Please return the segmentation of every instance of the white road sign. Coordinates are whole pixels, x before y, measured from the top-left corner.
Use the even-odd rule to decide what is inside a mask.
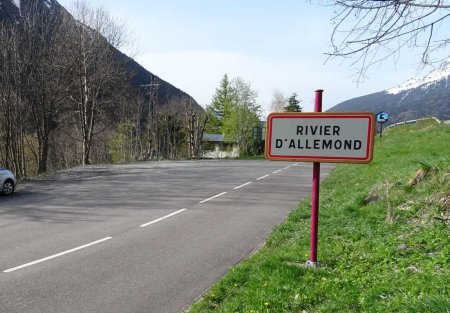
[[[279,160],[336,163],[368,163],[372,160],[375,128],[375,116],[371,113],[273,113],[268,116],[266,140],[266,158],[270,160]]]

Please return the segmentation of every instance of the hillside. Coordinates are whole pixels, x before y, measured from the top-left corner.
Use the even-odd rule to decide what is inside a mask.
[[[413,78],[400,85],[387,90],[348,100],[337,105],[328,111],[333,112],[358,111],[367,111],[377,113],[381,111],[385,111],[389,113],[391,118],[388,124],[414,119],[434,116],[441,120],[450,120],[450,59],[442,63],[440,67],[421,78]]]
[[[309,234],[310,200],[303,201],[286,222],[275,229],[263,249],[229,271],[227,275],[207,292],[202,300],[193,306],[189,312],[358,312],[448,312],[450,305],[450,240],[449,236],[450,202],[450,126],[428,120],[414,125],[402,126],[388,130],[381,140],[377,138],[373,163],[365,165],[338,165],[321,187],[319,230],[319,269],[313,269],[303,265],[309,254]]]
[[[124,162],[135,160],[198,158],[202,130],[205,117],[202,107],[189,95],[158,77],[118,50],[125,44],[125,31],[105,10],[89,8],[84,2],[79,2],[72,16],[55,0],[0,0],[0,133],[0,163],[13,170],[17,177],[22,178],[73,166],[109,162]]]
[[[194,99],[189,95],[146,69],[136,62],[135,60],[116,50],[117,56],[122,62],[126,63],[129,71],[132,77],[132,82],[135,87],[137,87],[151,83],[159,84],[158,93],[158,102],[162,105],[168,104],[171,100],[185,98],[190,99],[192,103],[196,103]],[[20,23],[21,19],[20,9],[36,1],[40,7],[47,9],[45,10],[62,11],[68,15],[70,15],[68,11],[55,0],[0,0],[0,22],[4,21]],[[72,16],[73,24],[75,21]]]

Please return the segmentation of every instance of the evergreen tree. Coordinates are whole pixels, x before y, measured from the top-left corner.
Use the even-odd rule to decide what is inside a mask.
[[[226,140],[236,142],[239,146],[241,155],[247,155],[252,154],[255,150],[256,143],[255,132],[256,127],[259,127],[260,122],[261,106],[256,102],[257,92],[251,88],[251,84],[238,77],[229,82],[227,74],[225,74],[213,97],[211,104],[207,108],[208,120],[206,128],[207,133],[223,134]]]
[[[208,122],[206,126],[206,132],[209,133],[222,134],[223,132],[224,119],[229,115],[232,107],[233,97],[230,84],[228,78],[227,74],[225,74],[220,83],[219,89],[218,87],[212,99],[211,105],[207,106]]]
[[[288,105],[284,107],[284,111],[287,112],[302,112],[302,108],[303,109],[300,105],[299,106],[300,100],[297,99],[298,95],[295,91],[288,99]]]

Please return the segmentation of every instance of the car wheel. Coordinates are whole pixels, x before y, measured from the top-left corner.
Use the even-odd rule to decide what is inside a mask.
[[[15,185],[14,187],[14,182],[11,180],[9,179],[5,181],[3,185],[3,193],[6,195],[11,195],[14,191]]]

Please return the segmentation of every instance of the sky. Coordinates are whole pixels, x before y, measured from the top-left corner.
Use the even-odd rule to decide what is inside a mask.
[[[371,70],[363,83],[357,84],[355,80],[355,70],[349,63],[339,59],[328,61],[325,53],[330,51],[329,39],[332,29],[333,8],[314,4],[308,1],[296,0],[149,0],[85,0],[93,8],[101,6],[113,16],[126,24],[131,44],[124,52],[130,55],[148,70],[189,94],[202,106],[208,105],[225,73],[231,78],[239,76],[250,83],[258,93],[258,102],[267,113],[275,90],[281,91],[287,98],[294,92],[298,93],[304,112],[313,111],[314,90],[323,89],[323,110],[327,109],[343,101],[393,87],[400,84],[410,78],[425,73],[418,73],[417,59],[413,59],[411,54],[405,53],[396,63],[389,61]],[[62,5],[70,10],[73,0],[57,0]]]

